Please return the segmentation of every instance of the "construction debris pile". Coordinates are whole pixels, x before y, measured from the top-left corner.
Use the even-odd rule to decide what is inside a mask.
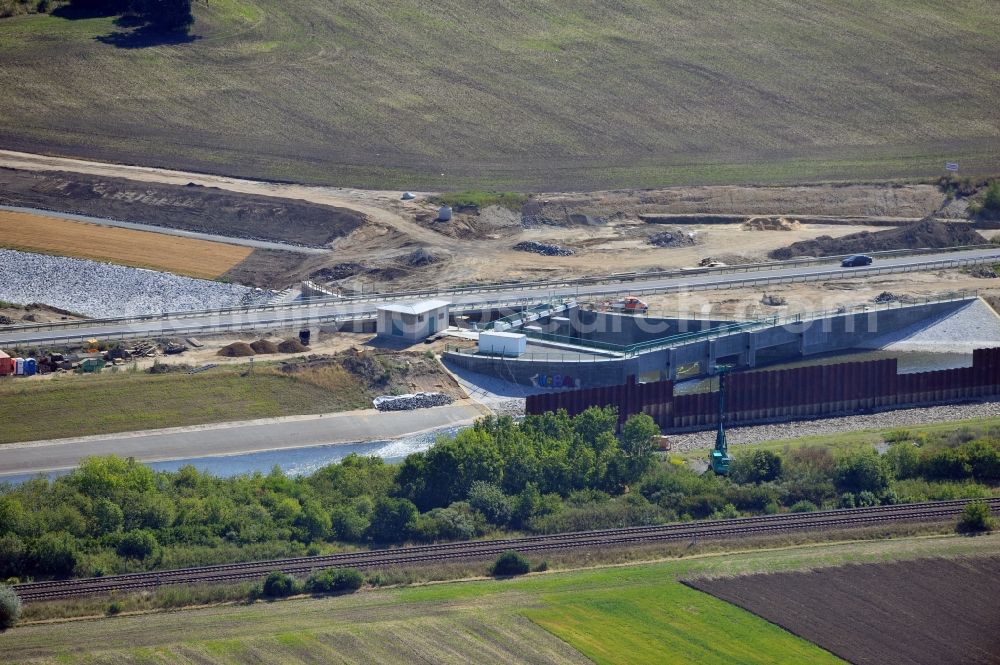
[[[167,273],[84,260],[0,249],[0,300],[19,304],[42,303],[93,317],[114,317],[221,308],[266,302],[272,294],[266,291],[235,284],[189,278]]]
[[[877,304],[882,304],[900,301],[900,297],[888,291],[884,291],[878,295],[873,298],[873,302]]]
[[[380,411],[402,411],[448,405],[454,401],[452,397],[446,394],[437,392],[422,392],[414,394],[390,395],[384,395],[374,398],[373,405]]]
[[[567,248],[556,245],[531,241],[524,241],[513,246],[513,249],[518,251],[531,252],[546,256],[569,256],[574,254],[572,249]]]
[[[686,232],[676,229],[667,230],[655,234],[648,239],[648,244],[662,248],[669,248],[690,246],[695,244],[695,237],[693,233]]]

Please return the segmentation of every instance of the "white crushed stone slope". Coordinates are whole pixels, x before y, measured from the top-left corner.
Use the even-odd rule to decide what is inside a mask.
[[[863,345],[866,348],[880,348],[895,351],[942,351],[971,353],[974,349],[994,347],[1000,345],[1000,318],[990,305],[979,298],[965,307],[930,322],[922,322],[901,330],[871,340]]]
[[[240,285],[183,277],[168,273],[85,260],[0,249],[0,299],[22,305],[40,303],[94,317],[112,317],[219,308],[264,302],[270,296],[269,292]]]

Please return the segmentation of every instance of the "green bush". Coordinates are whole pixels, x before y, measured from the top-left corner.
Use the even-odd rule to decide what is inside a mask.
[[[6,630],[15,626],[21,614],[22,606],[21,601],[14,590],[9,586],[0,584],[0,632]]]
[[[322,593],[353,592],[360,588],[365,580],[363,575],[358,569],[345,569],[331,568],[312,573],[305,583],[305,590],[311,593]]]
[[[866,491],[877,495],[882,493],[888,488],[889,478],[885,461],[873,450],[866,450],[845,457],[837,461],[833,475],[833,480],[837,488],[842,492],[856,493]]]
[[[123,609],[122,605],[120,601],[114,600],[116,601],[111,601],[106,609],[106,615],[110,616],[114,616],[120,613]]]
[[[521,553],[514,551],[508,551],[501,554],[490,568],[490,574],[497,577],[505,577],[521,575],[528,573],[532,569],[529,560]]]
[[[790,511],[794,513],[814,512],[818,510],[817,506],[813,502],[806,500],[801,500],[790,506]]]
[[[273,571],[264,579],[261,590],[263,596],[269,598],[278,598],[290,596],[299,592],[300,586],[297,580],[292,576],[280,571]]]
[[[72,574],[79,558],[76,542],[71,535],[65,532],[43,534],[32,544],[29,550],[29,557],[31,566],[37,573],[61,576]]]
[[[1000,180],[994,180],[990,182],[982,201],[983,209],[993,212],[1000,212]]]
[[[743,484],[748,483],[760,483],[772,481],[778,479],[781,474],[782,466],[782,459],[778,454],[772,451],[760,449],[756,449],[746,453],[737,455],[733,461],[730,476],[734,482]]]
[[[996,526],[996,520],[992,517],[989,505],[984,501],[980,500],[967,503],[957,526],[957,530],[962,533],[975,533],[992,531]]]
[[[156,553],[159,549],[159,545],[156,538],[153,533],[147,530],[133,530],[123,535],[119,541],[117,548],[118,554],[124,558],[145,559]]]
[[[481,481],[474,481],[471,486],[468,497],[471,508],[482,514],[489,523],[499,526],[504,526],[510,521],[512,514],[512,505],[511,498],[504,494],[500,487],[494,484]]]

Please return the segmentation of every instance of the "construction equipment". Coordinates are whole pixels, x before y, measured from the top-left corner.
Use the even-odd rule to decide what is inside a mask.
[[[648,310],[648,305],[637,297],[627,296],[612,303],[610,308],[614,311],[618,311],[629,314],[645,314]]]
[[[731,462],[731,458],[728,453],[724,423],[725,401],[725,387],[727,374],[732,369],[732,365],[718,365],[717,369],[719,380],[719,392],[718,425],[715,447],[711,453],[710,460],[711,468],[716,474],[723,475],[728,474]]]

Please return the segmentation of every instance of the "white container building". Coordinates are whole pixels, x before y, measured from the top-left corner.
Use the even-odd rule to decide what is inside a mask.
[[[513,357],[519,357],[525,353],[527,337],[521,333],[486,331],[479,334],[478,349],[480,353]]]
[[[381,337],[397,338],[413,341],[419,341],[448,328],[450,302],[441,300],[430,300],[409,304],[393,304],[377,307],[377,335]]]

